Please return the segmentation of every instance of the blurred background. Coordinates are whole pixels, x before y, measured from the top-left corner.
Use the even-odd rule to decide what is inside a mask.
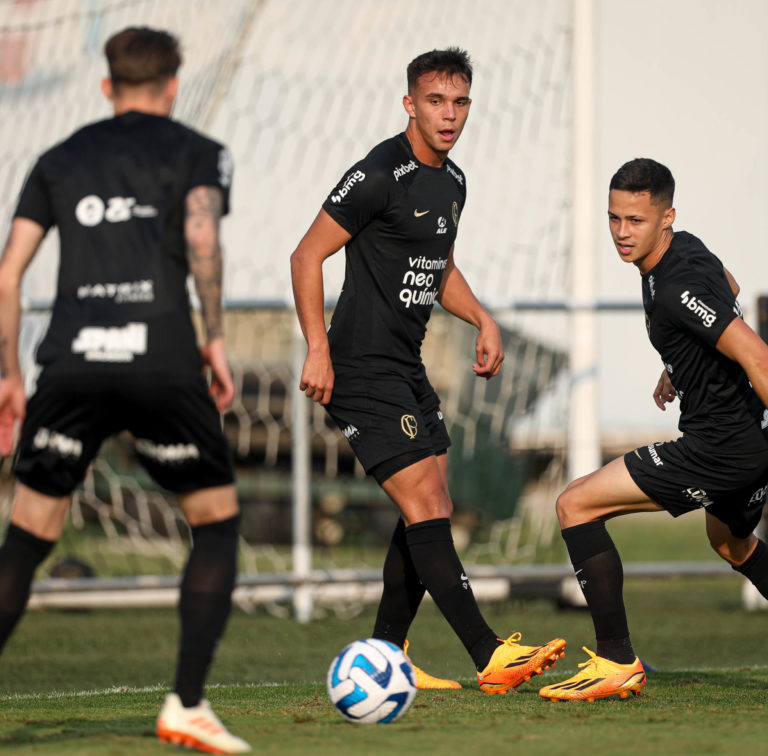
[[[766,288],[768,257],[761,251],[761,221],[767,205],[768,99],[762,73],[768,68],[768,4],[758,0],[535,0],[227,0],[0,0],[0,224],[5,237],[22,181],[39,153],[84,123],[111,115],[98,84],[107,71],[101,50],[109,35],[129,25],[159,26],[181,36],[185,59],[175,117],[225,143],[234,152],[235,174],[231,215],[224,221],[226,329],[239,396],[223,423],[234,448],[243,513],[241,604],[265,604],[284,614],[306,588],[299,615],[307,618],[329,606],[339,614],[379,597],[378,573],[397,513],[364,473],[323,410],[294,395],[304,348],[295,328],[288,258],[337,179],[375,144],[405,128],[405,67],[418,53],[455,44],[469,50],[475,66],[472,113],[452,157],[468,176],[468,196],[456,245],[456,261],[478,296],[493,312],[503,327],[507,356],[501,377],[486,383],[472,377],[474,329],[435,308],[422,352],[453,437],[448,473],[456,511],[453,532],[465,563],[475,565],[489,597],[529,591],[569,601],[566,563],[554,514],[554,498],[570,478],[636,446],[676,436],[677,407],[660,413],[650,397],[662,367],[645,334],[638,273],[618,260],[605,223],[608,181],[623,161],[650,156],[668,165],[677,179],[677,229],[694,232],[721,258],[741,285],[746,320],[758,328],[757,298]],[[189,537],[175,504],[137,467],[128,437],[108,442],[74,499],[70,524],[47,569],[54,578],[100,577],[99,589],[119,589],[108,601],[167,602]],[[58,264],[56,234],[52,232],[26,276],[22,349],[30,385],[34,380],[34,348],[46,326]],[[325,264],[329,314],[343,279],[343,251]],[[56,580],[38,582],[33,603],[65,601]],[[10,511],[10,460],[3,461],[0,512]],[[721,569],[708,561],[703,572]]]

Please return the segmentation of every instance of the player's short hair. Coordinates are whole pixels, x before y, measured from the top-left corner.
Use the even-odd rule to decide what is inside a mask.
[[[428,73],[439,73],[451,78],[457,75],[462,76],[471,86],[473,69],[469,55],[466,50],[453,46],[443,50],[434,50],[423,53],[412,60],[407,66],[407,81],[409,93],[413,90],[421,76]]]
[[[611,179],[609,189],[623,190],[633,192],[649,192],[653,203],[661,203],[669,207],[673,204],[675,185],[674,179],[669,169],[657,161],[647,158],[637,158],[623,164]]]
[[[122,85],[163,84],[177,73],[182,61],[179,42],[176,37],[165,31],[152,29],[147,27],[129,27],[111,36],[107,41],[104,50],[113,87],[118,88]]]

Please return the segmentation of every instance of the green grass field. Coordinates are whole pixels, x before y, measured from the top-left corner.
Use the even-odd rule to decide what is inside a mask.
[[[521,630],[524,642],[537,643],[559,635],[568,639],[567,655],[556,669],[503,697],[479,693],[467,655],[432,604],[424,604],[410,635],[413,660],[435,674],[459,677],[465,684],[464,691],[420,692],[411,711],[396,724],[358,727],[341,720],[326,698],[324,680],[330,660],[348,641],[369,636],[375,611],[370,607],[352,619],[325,618],[304,626],[260,612],[252,615],[235,611],[211,673],[209,697],[230,730],[252,742],[256,754],[336,754],[469,753],[509,752],[533,756],[633,754],[723,754],[768,752],[768,668],[766,661],[767,613],[742,611],[740,603],[740,580],[732,576],[708,579],[628,580],[625,593],[636,651],[656,669],[641,697],[576,704],[553,704],[538,697],[540,684],[566,677],[586,658],[580,646],[594,647],[590,617],[582,610],[560,610],[544,600],[485,605],[486,619],[500,635]],[[152,726],[173,674],[177,628],[174,611],[157,609],[140,611],[32,612],[26,616],[0,660],[0,754],[158,754],[174,752],[154,739]],[[649,529],[642,517],[632,526],[611,527],[621,548],[635,559],[666,554],[677,543],[680,558],[693,559],[709,556],[694,523],[677,527],[668,518]]]

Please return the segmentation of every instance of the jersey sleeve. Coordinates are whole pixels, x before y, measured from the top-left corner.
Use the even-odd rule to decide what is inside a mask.
[[[680,329],[691,334],[709,346],[714,347],[725,329],[735,318],[739,317],[739,309],[735,300],[725,301],[722,296],[716,294],[704,284],[680,282],[673,286],[668,287],[661,302],[665,316]]]
[[[392,183],[391,174],[367,160],[362,160],[349,170],[330,193],[322,206],[325,211],[348,232],[354,236],[374,218],[385,210],[389,202],[390,187]]]
[[[35,221],[47,230],[53,226],[55,221],[50,191],[46,180],[42,157],[36,163],[29,174],[21,191],[14,217],[22,217]]]
[[[198,159],[194,162],[190,178],[190,189],[199,186],[216,186],[222,191],[223,202],[222,209],[222,215],[228,214],[229,210],[230,191],[233,173],[233,162],[231,154],[227,148],[211,140],[205,140],[199,150]]]

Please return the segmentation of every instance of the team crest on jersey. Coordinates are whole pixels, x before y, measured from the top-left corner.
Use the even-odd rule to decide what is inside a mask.
[[[454,223],[454,227],[458,225],[459,216],[458,203],[455,201],[453,201],[451,210],[452,214],[452,218]]]
[[[411,439],[415,438],[418,432],[418,427],[416,418],[413,415],[407,414],[401,417],[401,428],[406,436]]]

